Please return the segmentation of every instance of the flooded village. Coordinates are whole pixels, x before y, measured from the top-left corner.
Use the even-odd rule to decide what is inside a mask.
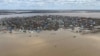
[[[0,56],[100,56],[100,23],[100,19],[99,17],[100,13],[35,13],[37,14],[33,13],[34,14],[30,13],[29,14],[25,13],[27,14],[18,14],[0,15]]]

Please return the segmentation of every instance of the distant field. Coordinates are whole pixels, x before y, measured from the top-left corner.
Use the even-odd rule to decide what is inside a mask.
[[[14,14],[4,15],[0,15],[0,18],[3,18],[8,17],[6,18],[11,17],[24,17],[22,16],[26,17],[38,15],[58,15],[69,16],[73,16],[77,17],[75,16],[82,17],[87,17],[96,18],[100,18],[100,13],[95,12],[97,13],[92,12],[94,13],[88,13],[84,12],[80,13],[74,12],[76,13],[30,13],[18,14]]]

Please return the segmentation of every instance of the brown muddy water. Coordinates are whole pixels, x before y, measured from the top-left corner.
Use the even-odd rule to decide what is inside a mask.
[[[82,34],[76,33],[72,33],[71,31],[65,30],[60,30],[56,31],[43,31],[39,33],[33,32],[35,33],[23,33],[15,32],[11,34],[7,33],[3,34],[5,33],[0,33],[0,56],[100,56],[100,33],[96,34],[80,35]]]

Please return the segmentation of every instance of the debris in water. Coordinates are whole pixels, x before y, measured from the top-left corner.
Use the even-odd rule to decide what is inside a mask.
[[[73,38],[76,38],[76,36],[73,36]]]
[[[58,45],[54,45],[55,49],[57,46]]]
[[[32,37],[30,34],[29,37]]]

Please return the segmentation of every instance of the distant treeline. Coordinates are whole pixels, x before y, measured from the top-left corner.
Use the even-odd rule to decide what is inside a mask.
[[[91,13],[95,12],[100,13],[100,10],[0,10],[0,14],[15,13],[15,14],[28,13],[69,13],[82,12],[86,12],[90,13],[93,12]]]

